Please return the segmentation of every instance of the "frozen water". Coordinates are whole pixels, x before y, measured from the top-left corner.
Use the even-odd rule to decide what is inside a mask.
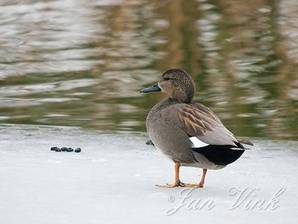
[[[99,132],[93,132],[75,128],[41,126],[9,125],[0,125],[0,223],[7,224],[19,224],[23,223],[38,224],[67,224],[132,223],[273,223],[297,223],[298,214],[298,195],[297,191],[298,179],[297,173],[298,155],[298,142],[290,141],[266,141],[254,139],[255,149],[248,151],[237,161],[224,169],[208,172],[205,188],[192,191],[183,188],[167,189],[158,188],[154,184],[161,184],[172,181],[172,163],[151,146],[145,145],[146,135],[141,133],[131,134],[122,133],[116,134],[106,134]],[[193,168],[182,168],[182,180],[186,182],[199,181],[201,170]],[[56,152],[50,151],[50,146],[82,147],[82,153]]]

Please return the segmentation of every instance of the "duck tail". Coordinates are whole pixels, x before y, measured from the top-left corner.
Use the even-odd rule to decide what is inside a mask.
[[[242,144],[244,144],[253,146],[254,144],[247,138],[241,137],[237,137],[237,141]]]

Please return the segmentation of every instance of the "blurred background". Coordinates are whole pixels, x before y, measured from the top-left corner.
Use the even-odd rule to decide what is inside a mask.
[[[46,0],[42,1],[26,0],[0,0],[0,123],[75,126],[107,132],[145,132],[145,118],[151,107],[165,96],[161,94],[142,95],[138,91],[142,88],[155,82],[165,70],[175,67],[183,68],[194,77],[198,91],[194,99],[212,108],[229,128],[240,136],[250,136],[274,139],[298,139],[298,2],[294,0],[186,0]]]

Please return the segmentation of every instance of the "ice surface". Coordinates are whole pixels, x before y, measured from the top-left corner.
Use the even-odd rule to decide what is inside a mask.
[[[88,131],[77,128],[0,125],[0,223],[7,224],[65,224],[136,223],[275,223],[297,223],[298,213],[298,195],[297,191],[298,181],[298,142],[282,141],[270,141],[254,140],[255,149],[248,151],[237,161],[224,169],[208,172],[205,188],[192,191],[183,188],[169,189],[158,188],[154,184],[161,184],[172,181],[172,163],[152,147],[145,144],[146,138],[145,134],[108,134]],[[201,170],[193,168],[182,168],[182,180],[186,182],[199,181]],[[82,147],[82,153],[53,152],[49,150],[51,146]],[[252,206],[259,201],[264,199],[264,204],[260,206]]]

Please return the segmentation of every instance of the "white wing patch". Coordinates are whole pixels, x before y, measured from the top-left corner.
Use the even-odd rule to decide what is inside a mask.
[[[200,140],[196,137],[191,137],[189,138],[193,145],[192,148],[198,148],[207,146],[210,145]]]

